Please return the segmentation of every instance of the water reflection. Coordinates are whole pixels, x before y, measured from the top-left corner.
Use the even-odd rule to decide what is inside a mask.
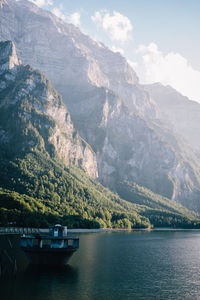
[[[36,300],[49,299],[47,300],[56,299],[68,299],[67,296],[70,299],[73,299],[73,289],[70,287],[76,285],[78,278],[78,270],[69,265],[61,267],[39,266],[33,266],[29,265],[24,273],[18,274],[18,276],[9,280],[6,280],[6,285],[4,285],[2,280],[0,287],[1,293],[0,300],[14,300],[12,299],[21,300]]]
[[[70,265],[61,268],[51,267],[41,267],[29,266],[24,272],[19,274],[15,279],[4,281],[0,281],[0,300],[7,300],[94,300],[148,299],[200,299],[200,232],[132,232],[130,233],[114,233],[84,234],[80,235],[80,248],[70,260]]]

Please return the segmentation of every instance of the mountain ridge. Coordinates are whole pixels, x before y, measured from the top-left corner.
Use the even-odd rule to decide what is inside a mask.
[[[62,94],[64,102],[68,108],[75,126],[86,141],[94,150],[97,158],[99,181],[115,191],[119,181],[127,180],[136,183],[183,204],[189,208],[200,211],[199,195],[200,191],[199,160],[187,144],[186,145],[158,119],[159,111],[154,100],[149,96],[144,87],[139,84],[137,76],[122,56],[111,51],[103,45],[93,41],[72,25],[66,24],[50,13],[28,4],[8,0],[9,5],[6,11],[4,8],[0,9],[0,39],[8,38],[14,40],[20,59],[31,64],[35,68],[40,68],[51,80],[53,84]]]
[[[54,89],[49,81],[38,71],[34,71],[29,65],[25,66],[21,64],[14,65],[13,61],[18,62],[16,55],[14,44],[11,42],[0,42],[0,49],[4,48],[7,53],[8,60],[13,65],[6,64],[7,68],[3,67],[3,70],[0,75],[1,77],[0,98],[1,116],[0,126],[1,130],[1,142],[6,140],[13,144],[14,148],[18,146],[15,137],[17,133],[21,136],[21,132],[17,131],[19,127],[22,131],[28,129],[29,133],[25,133],[27,140],[25,140],[25,148],[38,147],[48,149],[50,155],[59,155],[67,164],[72,160],[74,165],[78,165],[86,170],[90,176],[96,178],[98,175],[97,171],[96,158],[90,147],[82,140],[72,124],[70,115],[63,103],[61,98],[58,93]],[[10,127],[18,118],[19,122],[14,135],[6,122],[4,115],[10,114]],[[0,62],[3,54],[3,50],[0,55]],[[39,125],[37,118],[42,121]]]
[[[150,94],[159,107],[161,112],[160,117],[161,120],[166,123],[170,126],[172,126],[173,130],[188,142],[195,152],[200,153],[200,146],[199,137],[200,131],[198,122],[200,115],[200,104],[197,102],[186,97],[182,95],[170,86],[165,86],[159,83],[156,83],[151,85],[144,85],[144,87]]]
[[[70,116],[59,95],[42,73],[20,63],[15,66],[8,64],[0,76],[1,82],[5,83],[0,89],[0,203],[0,222],[2,226],[14,221],[18,226],[45,226],[57,222],[68,223],[69,227],[117,227],[126,228],[147,227],[158,224],[162,226],[168,225],[178,227],[182,226],[191,227],[199,227],[198,216],[173,202],[166,199],[159,198],[151,192],[148,196],[148,201],[153,208],[142,204],[142,199],[150,193],[137,187],[143,193],[138,204],[127,202],[98,183],[91,177],[87,177],[87,169],[84,170],[85,153],[77,150],[84,145],[84,149],[89,147],[82,139],[80,145],[80,136],[74,129]],[[64,145],[69,140],[71,148],[75,147],[75,151],[70,154],[74,156],[66,162],[64,157],[57,146],[64,133],[65,137]],[[7,56],[6,61],[17,59],[13,42],[0,42],[0,49],[6,49]],[[148,218],[152,211],[157,215],[150,223]],[[77,164],[77,154],[79,159],[82,154],[82,162]],[[52,139],[57,131],[56,139]]]

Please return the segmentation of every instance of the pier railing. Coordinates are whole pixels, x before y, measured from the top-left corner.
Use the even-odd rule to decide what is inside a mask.
[[[0,235],[8,235],[12,234],[16,235],[31,234],[41,234],[45,232],[47,230],[38,228],[34,228],[26,227],[28,228],[20,227],[21,228],[17,227],[7,227],[5,228],[0,228]]]

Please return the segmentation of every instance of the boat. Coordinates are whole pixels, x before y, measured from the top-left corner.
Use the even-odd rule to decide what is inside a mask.
[[[20,241],[20,247],[25,253],[28,257],[31,264],[38,265],[66,265],[73,254],[78,250],[79,246],[79,237],[67,237],[67,227],[57,224],[49,228],[49,232],[45,235],[41,233],[33,234],[22,234]]]

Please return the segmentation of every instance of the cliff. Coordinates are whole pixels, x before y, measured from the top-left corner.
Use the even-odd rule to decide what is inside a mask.
[[[13,42],[8,41],[6,42],[0,42],[0,108],[0,147],[4,149],[8,146],[10,153],[18,151],[29,151],[32,149],[36,149],[40,151],[47,151],[52,158],[56,156],[60,159],[67,165],[73,165],[78,166],[85,170],[91,177],[96,178],[98,175],[96,157],[91,149],[74,128],[70,115],[62,101],[61,97],[42,73],[31,68],[29,65],[25,66],[19,63]]]
[[[170,86],[165,86],[159,83],[149,85],[145,85],[144,87],[154,100],[159,108],[160,112],[160,119],[167,124],[172,127],[175,133],[179,135],[186,140],[188,144],[192,147],[195,152],[200,153],[200,139],[199,141],[200,129],[199,123],[200,115],[200,103],[193,101],[182,95]]]
[[[137,183],[175,201],[179,202],[190,208],[200,211],[199,197],[200,193],[200,161],[188,144],[173,130],[163,121],[160,107],[139,82],[136,74],[124,58],[118,53],[114,53],[102,44],[94,41],[71,24],[67,24],[49,12],[41,9],[27,1],[20,1],[9,0],[0,7],[0,40],[10,39],[15,42],[18,55],[23,62],[29,63],[35,68],[39,68],[46,75],[61,94],[71,116],[74,125],[79,131],[81,136],[92,148],[96,155],[100,182],[116,191],[120,181],[126,180]],[[92,157],[89,164],[82,162],[69,151],[68,160],[75,160],[77,166],[81,162],[83,169],[91,169],[92,174],[97,174]],[[60,154],[68,151],[61,151],[65,143],[62,139],[57,140],[57,133],[48,140],[53,142],[55,149],[59,149],[61,142]],[[48,112],[51,116],[56,108],[49,108]],[[80,151],[84,157],[83,149]]]

